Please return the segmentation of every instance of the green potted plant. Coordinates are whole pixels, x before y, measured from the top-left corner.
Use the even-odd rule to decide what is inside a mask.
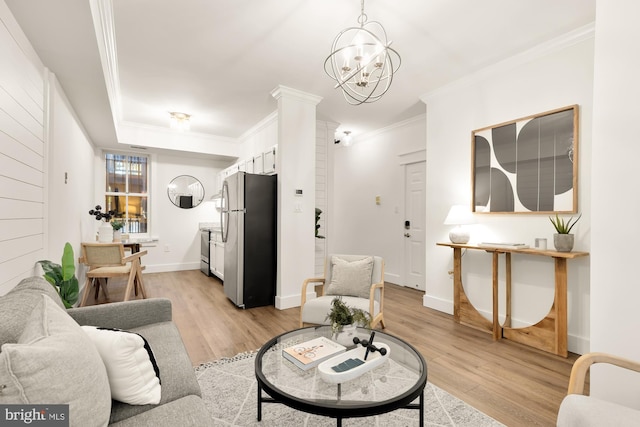
[[[66,308],[71,308],[77,302],[79,294],[79,288],[78,281],[75,275],[74,253],[71,245],[67,242],[64,247],[61,264],[57,264],[47,260],[42,260],[38,261],[44,272],[44,278],[55,287]]]
[[[118,220],[119,219],[115,219],[110,222],[110,223],[113,229],[113,241],[116,242],[120,242],[122,239],[122,231],[120,231],[124,228],[125,224],[124,221]]]
[[[333,339],[344,345],[349,345],[353,344],[352,339],[355,334],[355,330],[356,326],[368,327],[371,320],[370,314],[365,311],[357,308],[350,307],[343,301],[341,297],[337,297],[332,300],[330,311],[325,318],[330,321],[333,334]]]
[[[574,235],[569,233],[581,217],[581,213],[574,221],[574,217],[571,217],[567,222],[557,214],[556,214],[555,218],[549,217],[550,220],[557,232],[554,236],[554,246],[558,252],[569,252],[573,249],[574,241]]]

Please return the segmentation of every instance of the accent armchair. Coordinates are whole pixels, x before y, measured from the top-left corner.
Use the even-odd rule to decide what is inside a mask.
[[[141,256],[146,255],[146,251],[132,253],[131,255],[125,257],[124,247],[122,243],[82,243],[82,255],[78,261],[88,266],[85,285],[80,307],[84,306],[88,300],[88,296],[91,291],[92,284],[95,285],[95,298],[97,299],[101,287],[106,298],[108,298],[106,283],[109,278],[118,277],[127,277],[128,280],[125,292],[124,301],[128,301],[133,291],[137,295],[139,290],[143,298],[147,298],[142,277],[142,269],[140,260]]]
[[[587,373],[592,365],[598,363],[606,363],[640,373],[640,362],[635,361],[604,353],[588,353],[578,358],[572,367],[567,396],[562,400],[557,419],[557,427],[564,427],[617,426],[615,427],[638,426],[640,422],[640,410],[585,395],[585,383]]]
[[[370,327],[373,328],[379,324],[384,328],[384,260],[377,256],[353,255],[329,255],[326,260],[324,277],[306,279],[303,283],[301,293],[300,327],[309,324],[326,325],[330,323],[326,318],[331,308],[331,301],[339,295],[348,306],[361,309],[370,314],[371,318]],[[307,292],[311,293],[310,285],[314,287],[317,298],[308,298]]]

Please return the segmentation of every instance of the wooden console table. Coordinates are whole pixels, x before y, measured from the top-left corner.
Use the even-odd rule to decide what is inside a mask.
[[[491,333],[494,340],[505,338],[565,357],[568,357],[567,341],[567,260],[580,257],[588,256],[589,252],[560,252],[548,250],[496,248],[465,244],[437,243],[437,245],[453,248],[454,258],[454,318],[456,322],[484,330]],[[553,304],[548,314],[539,322],[531,326],[520,328],[511,328],[511,257],[513,253],[550,257],[554,259],[555,267],[555,292]],[[492,321],[488,320],[478,312],[469,300],[463,289],[461,267],[462,249],[475,250],[480,250],[492,253]],[[505,319],[504,324],[500,325],[498,318],[498,299],[499,257],[500,253],[505,255],[505,268],[506,296]]]

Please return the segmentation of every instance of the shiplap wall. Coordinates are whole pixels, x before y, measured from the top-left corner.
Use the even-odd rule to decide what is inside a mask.
[[[45,95],[44,68],[4,2],[0,1],[0,108],[0,295],[4,294],[23,278],[33,274],[36,261],[43,258],[45,233],[45,180],[46,172],[45,149]]]

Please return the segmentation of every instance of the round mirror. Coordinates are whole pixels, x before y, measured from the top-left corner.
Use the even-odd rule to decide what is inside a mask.
[[[192,208],[197,206],[204,200],[204,188],[201,182],[192,176],[186,175],[181,175],[174,178],[169,184],[167,190],[168,196],[170,200],[175,206],[186,209]]]

